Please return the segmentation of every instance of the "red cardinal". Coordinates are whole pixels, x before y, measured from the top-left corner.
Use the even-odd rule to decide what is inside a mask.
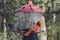
[[[29,31],[25,33],[25,36],[29,36],[31,32],[34,32],[38,30],[41,26],[41,24],[39,20],[35,25],[31,25],[33,26],[28,30]]]

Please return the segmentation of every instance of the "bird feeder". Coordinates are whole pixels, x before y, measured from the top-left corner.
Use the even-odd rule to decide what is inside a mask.
[[[43,15],[42,14],[46,11],[44,10],[43,9],[38,7],[33,4],[31,0],[28,0],[27,4],[23,6],[22,7],[15,10],[15,14],[14,14],[16,18],[17,21],[16,22],[17,25],[19,26],[20,30],[26,29],[31,27],[31,25],[33,25],[37,23],[37,21],[42,21],[43,18],[42,17]]]

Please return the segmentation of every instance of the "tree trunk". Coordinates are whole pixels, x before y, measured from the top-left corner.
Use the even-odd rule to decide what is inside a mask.
[[[4,40],[7,40],[7,34],[6,23],[6,19],[4,19],[4,33],[3,31],[4,35]]]
[[[42,22],[41,30],[43,30],[45,31],[38,34],[39,38],[39,40],[47,40],[47,33],[46,28],[45,19],[43,15],[41,20]]]

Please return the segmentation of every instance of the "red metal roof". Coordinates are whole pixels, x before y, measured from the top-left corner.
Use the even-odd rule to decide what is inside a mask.
[[[31,0],[29,0],[26,5],[25,5],[20,8],[15,10],[15,12],[42,12],[42,13],[46,11],[44,10],[43,9],[38,7],[33,4]]]

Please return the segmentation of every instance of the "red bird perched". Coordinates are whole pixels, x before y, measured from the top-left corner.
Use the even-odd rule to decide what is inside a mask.
[[[39,20],[35,25],[31,25],[33,26],[28,30],[29,31],[25,33],[25,36],[29,36],[31,32],[34,32],[38,30],[41,26],[41,22]]]

